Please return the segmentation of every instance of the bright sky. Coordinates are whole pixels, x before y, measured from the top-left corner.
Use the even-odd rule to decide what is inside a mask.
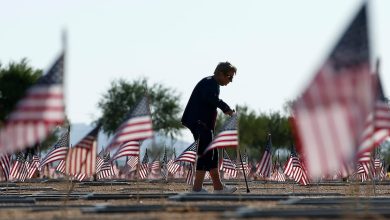
[[[34,67],[46,69],[52,62],[61,49],[61,31],[66,27],[68,34],[68,49],[66,91],[67,113],[71,121],[89,123],[100,116],[97,106],[97,102],[109,87],[112,80],[120,78],[131,80],[144,76],[152,82],[158,82],[175,89],[182,94],[181,106],[184,108],[194,86],[202,78],[212,74],[218,62],[229,61],[239,69],[232,85],[222,88],[220,97],[232,106],[244,104],[257,111],[281,110],[284,102],[297,96],[316,71],[360,6],[363,1],[355,0],[323,0],[319,1],[305,0],[255,0],[251,1],[209,0],[184,1],[180,0],[148,1],[129,1],[67,0],[62,1],[42,0],[26,1],[16,0],[10,1],[0,0],[0,61],[5,64],[12,60],[17,61],[26,56]],[[381,71],[385,92],[389,95],[390,75],[390,29],[386,21],[390,22],[390,1],[384,0],[370,0],[372,53],[373,57],[380,56],[382,62]],[[184,133],[184,139],[190,140],[188,133]]]

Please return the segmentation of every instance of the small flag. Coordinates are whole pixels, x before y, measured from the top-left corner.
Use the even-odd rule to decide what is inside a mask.
[[[122,157],[128,156],[132,156],[137,157],[139,154],[140,149],[140,145],[139,141],[130,141],[122,144],[113,156],[111,160],[114,161]]]
[[[229,177],[230,178],[235,178],[237,177],[237,173],[236,166],[232,161],[227,153],[225,149],[223,149],[223,156],[222,167],[222,171],[224,171]]]
[[[108,146],[110,150],[117,147],[126,142],[133,141],[140,141],[149,138],[153,136],[152,124],[152,120],[150,112],[149,104],[148,100],[146,96],[141,98],[141,99],[135,107],[126,118],[125,120],[117,130],[114,137]]]
[[[213,140],[207,148],[205,149],[204,154],[208,151],[211,150],[219,148],[233,147],[237,147],[239,143],[238,142],[238,114],[234,114],[229,118],[227,120],[218,134]]]
[[[40,164],[40,167],[42,167],[49,163],[51,163],[60,160],[65,160],[69,147],[69,128],[53,146],[51,149],[42,160]]]
[[[193,143],[183,151],[183,153],[176,158],[175,161],[176,162],[182,161],[183,162],[187,162],[194,163],[196,162],[197,150],[197,141],[196,141]]]
[[[267,141],[265,149],[265,151],[257,169],[256,173],[257,173],[262,176],[262,177],[267,178],[271,177],[272,165],[272,147],[271,134],[268,134]]]
[[[66,174],[72,175],[85,174],[85,176],[91,176],[96,173],[96,158],[97,138],[100,127],[100,125],[98,125],[90,132],[72,148],[69,149],[66,159]]]
[[[146,149],[144,157],[140,166],[139,173],[141,179],[146,179],[149,174],[149,159],[147,151],[147,149]]]

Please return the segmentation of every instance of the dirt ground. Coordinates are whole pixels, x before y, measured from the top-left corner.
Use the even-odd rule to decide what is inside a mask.
[[[32,205],[27,204],[22,208],[6,208],[5,205],[10,205],[10,203],[0,203],[0,219],[109,219],[187,219],[227,219],[222,215],[228,211],[233,211],[228,209],[224,212],[200,212],[193,208],[197,205],[218,205],[222,206],[235,205],[265,209],[276,209],[282,211],[286,208],[292,208],[277,201],[203,201],[190,202],[171,201],[164,197],[160,198],[145,199],[135,198],[124,199],[90,200],[83,199],[69,200],[64,196],[62,201],[37,201]],[[149,193],[153,194],[184,193],[189,190],[189,186],[184,183],[162,182],[130,182],[119,185],[115,184],[100,186],[92,186],[80,183],[71,183],[67,181],[57,182],[16,183],[16,187],[7,187],[2,183],[0,198],[13,195],[17,196],[29,195],[37,193],[42,194],[51,194],[84,193],[119,194],[128,194]],[[250,182],[249,187],[251,191],[249,194],[268,195],[309,193],[307,196],[319,196],[317,194],[336,193],[341,196],[364,197],[370,197],[374,196],[374,189],[372,184],[345,183],[340,184],[300,186],[291,182],[287,183],[278,183]],[[136,205],[162,205],[168,207],[162,212],[103,213],[83,213],[81,208],[75,208],[74,205],[121,205],[125,206]],[[388,197],[390,194],[390,185],[375,185],[375,197]],[[57,205],[62,208],[57,210],[43,211],[35,211],[31,208],[38,205]],[[230,182],[238,187],[237,195],[247,195],[245,185],[243,181]],[[374,213],[370,213],[369,217],[376,219],[383,219]],[[208,183],[204,186],[212,193],[212,186]],[[46,189],[52,187],[52,190],[45,191],[41,191],[37,188]],[[305,206],[294,206],[301,208]],[[363,220],[366,217],[361,216]]]

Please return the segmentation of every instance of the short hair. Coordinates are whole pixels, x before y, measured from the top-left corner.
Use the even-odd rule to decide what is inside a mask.
[[[217,66],[214,72],[214,75],[218,73],[218,72],[222,72],[223,74],[227,74],[228,72],[233,71],[235,75],[237,71],[237,68],[230,63],[226,61],[227,62],[220,62]]]

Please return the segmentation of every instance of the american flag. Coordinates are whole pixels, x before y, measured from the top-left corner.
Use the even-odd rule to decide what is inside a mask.
[[[114,176],[115,174],[112,164],[110,160],[110,153],[108,152],[104,154],[103,159],[103,163],[101,167],[99,172],[97,172],[97,175],[98,179],[104,179],[111,176]]]
[[[16,159],[11,169],[10,174],[10,179],[19,180],[23,182],[24,182],[27,176],[28,172],[28,162],[26,161],[23,153],[20,152],[16,154]]]
[[[64,54],[63,52],[45,75],[38,79],[36,83],[27,90],[25,97],[18,102],[15,110],[11,113],[0,131],[0,154],[11,153],[33,146],[47,137],[55,126],[62,124],[64,121],[64,110],[63,87],[64,63]]]
[[[149,157],[147,151],[147,150],[146,148],[145,154],[143,158],[142,162],[140,166],[139,173],[141,179],[146,179],[149,174]]]
[[[175,162],[180,162],[178,161],[194,163],[196,162],[197,150],[197,141],[196,141],[193,143],[183,151],[181,155],[178,156],[175,160]]]
[[[136,156],[130,156],[127,161],[127,165],[128,165],[133,169],[135,170],[139,160],[138,156],[134,157]]]
[[[281,182],[285,182],[285,176],[282,170],[281,169],[281,164],[279,158],[279,154],[278,152],[277,160],[275,162],[272,175],[271,174],[271,179],[275,181]]]
[[[280,171],[282,170],[278,167],[273,174],[272,179],[278,182],[284,182],[286,181],[285,176],[283,172],[284,171]]]
[[[211,150],[219,148],[233,147],[237,147],[239,143],[238,140],[238,114],[234,114],[229,118],[227,120],[218,134],[213,140],[207,148],[205,149],[204,154],[208,151]]]
[[[237,177],[237,173],[236,166],[230,158],[226,151],[226,150],[223,149],[223,154],[222,167],[222,171],[228,175],[231,177],[229,178],[235,178]]]
[[[194,165],[191,163],[190,162],[188,173],[187,171],[186,182],[187,184],[191,185],[193,184],[194,170]]]
[[[250,171],[249,165],[248,158],[246,151],[246,148],[245,151],[241,158],[242,159],[242,163],[241,165],[241,160],[240,161],[237,165],[237,169],[243,172],[245,171],[246,176],[247,175],[251,172]],[[243,169],[244,166],[244,171]]]
[[[174,163],[176,162],[172,159],[168,161],[167,166],[168,172],[173,173],[171,174],[175,174],[178,170],[180,168],[180,164],[176,163]]]
[[[69,128],[53,146],[50,151],[46,154],[45,158],[41,160],[40,167],[42,167],[47,164],[53,162],[60,160],[65,160],[69,147]]]
[[[163,178],[167,180],[168,176],[168,161],[167,150],[165,146],[164,148],[164,152],[163,157],[161,163],[161,169],[162,167],[161,173],[163,177]]]
[[[152,162],[150,168],[151,166],[151,176],[152,178],[156,178],[160,177],[161,173],[161,165],[159,160],[156,160]]]
[[[140,149],[140,145],[139,141],[130,141],[122,144],[113,156],[111,160],[114,161],[118,159],[119,158],[127,156],[133,156],[137,157],[139,154]]]
[[[119,146],[125,142],[134,141],[140,141],[149,138],[153,136],[152,124],[152,120],[149,107],[148,98],[144,95],[135,107],[126,118],[125,120],[117,130],[114,137],[110,143],[108,149],[112,149]]]
[[[96,173],[100,172],[102,166],[104,162],[104,159],[103,158],[105,154],[106,153],[104,149],[102,149],[99,153],[96,158]]]
[[[59,164],[57,165],[56,170],[62,173],[65,173],[65,160],[60,160]]]
[[[284,173],[287,176],[293,179],[298,183],[305,185],[307,185],[309,182],[305,168],[304,168],[299,159],[294,148],[295,147],[292,147],[290,156],[285,166]]]
[[[375,172],[377,177],[381,180],[383,180],[386,175],[384,168],[384,161],[379,158],[375,158],[374,161]]]
[[[368,178],[374,177],[375,173],[375,169],[373,161],[371,156],[371,152],[363,152],[358,159],[358,162],[363,169],[366,174]]]
[[[303,93],[301,97],[293,104],[294,126],[296,133],[297,142],[307,157],[305,157],[310,174],[314,177],[320,177],[324,174],[329,174],[335,170],[339,170],[343,164],[352,161],[356,152],[360,135],[364,128],[364,124],[365,118],[373,107],[372,80],[369,59],[368,24],[367,25],[366,5],[363,6],[335,47],[312,81]]]
[[[72,148],[69,149],[66,159],[66,174],[72,175],[81,174],[85,174],[85,176],[92,176],[96,171],[96,158],[97,138],[100,127],[100,125],[98,125],[90,132]]]
[[[5,181],[8,181],[10,173],[11,163],[11,156],[8,154],[4,154],[6,155],[1,155],[0,158],[0,166],[2,170],[3,176],[4,174]]]
[[[361,143],[358,150],[357,157],[366,152],[370,152],[372,150],[387,138],[390,134],[390,108],[387,102],[382,86],[379,74],[379,62],[378,60],[376,74],[374,74],[374,81],[377,85],[376,99],[374,107],[371,113],[367,116],[365,129],[363,131]]]
[[[272,166],[272,147],[271,134],[268,134],[267,141],[264,153],[262,158],[257,168],[256,174],[257,173],[262,176],[262,177],[267,178],[271,176]]]
[[[367,180],[368,180],[368,176],[366,172],[361,164],[358,164],[357,168],[357,172],[356,173],[360,176],[361,180],[361,182],[363,182]]]
[[[179,170],[180,166],[180,164],[175,162],[176,160],[176,151],[177,150],[173,149],[174,153],[173,151],[173,158],[170,160],[169,160],[167,165],[168,171],[169,172],[173,174],[174,174]]]
[[[40,169],[40,164],[39,157],[37,155],[33,155],[31,161],[29,162],[28,173],[27,178],[30,179],[31,179],[37,170]]]

